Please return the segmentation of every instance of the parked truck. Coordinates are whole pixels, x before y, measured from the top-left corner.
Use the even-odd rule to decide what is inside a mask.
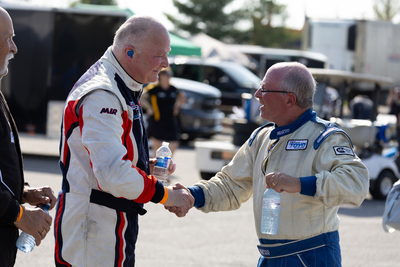
[[[400,24],[394,24],[390,22],[379,21],[361,20],[317,19],[306,18],[305,25],[302,34],[302,50],[324,53],[328,58],[328,65],[330,69],[334,69],[359,73],[384,76],[392,78],[395,85],[400,85]]]

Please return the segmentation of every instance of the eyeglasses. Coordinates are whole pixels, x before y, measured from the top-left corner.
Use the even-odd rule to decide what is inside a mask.
[[[263,93],[268,93],[266,92],[275,93],[284,93],[288,94],[289,93],[293,93],[288,91],[284,91],[270,90],[265,90],[261,89],[260,91]]]

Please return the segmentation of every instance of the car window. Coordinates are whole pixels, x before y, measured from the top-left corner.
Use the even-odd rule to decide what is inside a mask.
[[[215,87],[221,90],[222,91],[234,91],[237,86],[233,80],[224,72],[219,68],[211,66],[205,66],[204,69],[203,78],[203,82]]]
[[[201,69],[199,65],[183,64],[171,64],[171,68],[173,72],[175,77],[179,77],[182,78],[197,81],[202,81],[200,77],[202,76],[201,73]]]
[[[246,68],[240,65],[232,64],[227,64],[223,66],[224,71],[230,76],[232,80],[237,83],[240,87],[245,88],[254,89],[258,88],[260,81],[259,77]]]

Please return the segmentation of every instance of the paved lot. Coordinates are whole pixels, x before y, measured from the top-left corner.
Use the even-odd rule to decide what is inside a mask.
[[[184,218],[178,218],[164,210],[161,205],[151,204],[146,205],[148,213],[140,219],[140,233],[136,251],[137,267],[172,267],[205,266],[209,267],[236,266],[255,266],[258,258],[258,253],[256,248],[257,240],[254,229],[251,200],[236,211],[205,214],[194,209]],[[391,267],[400,266],[400,233],[387,234],[382,230],[381,221],[385,202],[368,199],[359,208],[348,205],[342,206],[340,210],[341,225],[340,229],[343,263],[343,267]],[[25,157],[25,169],[26,179],[32,186],[49,185],[56,191],[60,190],[61,176],[58,167],[57,159],[49,158]],[[190,147],[184,147],[177,151],[173,158],[179,166],[172,178],[172,182],[179,182],[185,185],[191,185],[200,179],[198,172],[195,167],[195,157],[194,150]],[[28,254],[18,253],[16,266],[47,267],[54,266],[53,254],[54,242],[53,236],[49,235],[41,245]],[[50,214],[54,216],[54,210]]]

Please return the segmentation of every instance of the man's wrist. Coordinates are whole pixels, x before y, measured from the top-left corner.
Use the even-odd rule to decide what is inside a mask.
[[[27,198],[26,200],[25,194],[28,189],[30,186],[28,182],[25,182],[24,184],[24,188],[22,196],[22,203],[27,203]]]
[[[19,205],[19,211],[17,215],[15,220],[14,221],[14,225],[16,225],[20,220],[23,214],[24,210],[22,206],[23,205]]]
[[[166,187],[164,187],[164,195],[163,199],[158,203],[162,204],[166,204],[165,203],[168,199],[168,188]]]

